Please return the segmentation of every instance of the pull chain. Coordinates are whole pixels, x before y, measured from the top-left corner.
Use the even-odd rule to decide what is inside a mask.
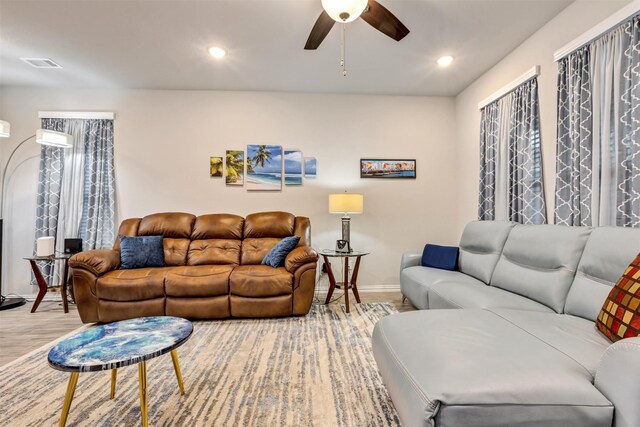
[[[346,24],[342,24],[341,35],[341,56],[340,65],[342,69],[342,73],[345,78],[347,75],[346,65],[345,54],[346,48],[345,50],[346,38]]]

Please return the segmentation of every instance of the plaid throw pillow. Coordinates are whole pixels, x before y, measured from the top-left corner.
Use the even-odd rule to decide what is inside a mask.
[[[608,337],[611,341],[615,342],[623,338],[634,337],[640,335],[640,254],[629,266],[610,292],[600,312],[596,321],[597,328]]]

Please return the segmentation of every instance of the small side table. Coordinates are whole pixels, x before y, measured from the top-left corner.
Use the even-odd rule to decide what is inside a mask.
[[[328,258],[343,258],[345,263],[344,272],[344,278],[342,284],[344,288],[346,311],[348,313],[350,312],[349,305],[349,298],[348,291],[350,287],[358,304],[361,303],[357,287],[357,280],[361,258],[369,254],[368,252],[353,251],[347,253],[341,252],[337,252],[333,250],[324,250],[319,254],[323,257],[329,279],[330,285],[326,299],[325,304],[329,303],[337,284],[336,280],[331,268],[331,264]],[[349,279],[349,262],[350,258],[356,258],[356,261],[351,279]]]
[[[68,313],[67,287],[68,273],[69,272],[68,261],[71,255],[66,255],[54,256],[40,256],[26,257],[24,259],[29,261],[37,283],[39,288],[38,294],[31,310],[31,314],[35,312],[48,290],[49,286],[44,277],[38,265],[38,262],[48,262],[53,263],[57,261],[63,261],[64,265],[61,280],[61,290],[64,312]]]

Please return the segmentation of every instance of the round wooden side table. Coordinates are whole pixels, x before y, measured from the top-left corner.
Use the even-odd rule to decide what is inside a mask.
[[[344,270],[344,278],[342,284],[344,289],[346,312],[350,313],[348,292],[351,288],[357,303],[361,303],[357,287],[357,280],[361,258],[369,254],[369,252],[356,251],[346,252],[338,252],[334,250],[324,249],[319,253],[323,257],[329,279],[330,285],[325,302],[325,305],[329,303],[337,284],[335,277],[332,271],[331,264],[329,258],[343,258],[345,263]],[[356,259],[354,269],[350,279],[349,276],[349,261],[352,257]]]

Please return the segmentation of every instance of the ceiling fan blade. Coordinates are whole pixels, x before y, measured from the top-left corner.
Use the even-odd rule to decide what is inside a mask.
[[[366,22],[381,32],[397,41],[401,40],[411,31],[396,17],[387,9],[374,0],[368,0],[368,4],[361,16]]]
[[[311,31],[304,48],[306,50],[313,50],[317,49],[322,42],[330,31],[335,23],[335,21],[323,10]]]

